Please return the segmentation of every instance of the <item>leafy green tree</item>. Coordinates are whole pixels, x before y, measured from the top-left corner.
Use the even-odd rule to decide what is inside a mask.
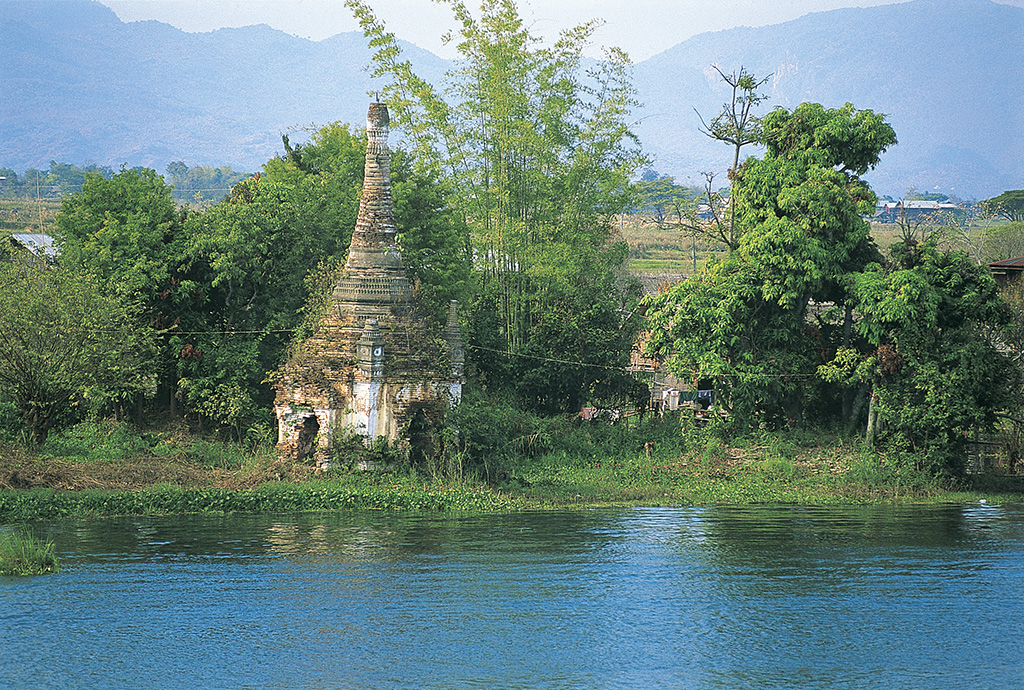
[[[1003,217],[1012,222],[1020,222],[1024,221],[1024,190],[1010,190],[992,198],[981,202],[982,207],[988,212],[994,215]]]
[[[66,163],[59,163],[51,161],[46,177],[48,183],[61,196],[81,190],[85,182],[87,175],[98,175],[106,179],[112,178],[113,172],[109,167],[92,164],[82,167],[77,166]]]
[[[152,385],[151,360],[154,352],[152,331],[139,327],[137,307],[109,290],[91,274],[76,274],[65,269],[42,271],[12,264],[0,264],[0,382],[3,386],[3,395],[16,405],[32,442],[41,445],[52,428],[82,412],[100,409],[104,404],[131,396]]]
[[[896,243],[887,265],[873,264],[856,276],[853,292],[860,318],[855,327],[875,349],[850,360],[856,375],[869,381],[872,388],[872,408],[868,423],[868,439],[913,455],[929,470],[956,474],[962,472],[968,440],[980,431],[992,430],[996,422],[996,413],[1019,401],[1021,372],[995,342],[999,328],[1011,323],[1012,312],[998,294],[994,279],[963,252],[939,249],[933,240],[922,243]]]
[[[694,201],[701,195],[699,190],[676,184],[674,178],[666,175],[650,179],[642,179],[636,183],[638,202],[637,208],[638,212],[648,217],[659,227],[673,227],[683,220],[692,208]]]
[[[173,331],[205,329],[204,313],[199,303],[200,287],[184,275],[186,259],[186,213],[176,207],[170,186],[153,170],[123,169],[108,179],[99,174],[87,174],[81,191],[64,197],[55,222],[55,232],[59,246],[62,267],[75,274],[92,276],[110,292],[140,305],[140,318],[158,334],[158,357],[152,373],[158,383],[158,400],[166,400],[174,414],[177,391],[179,349],[174,341]]]
[[[437,325],[445,323],[450,302],[455,301],[464,304],[471,300],[475,286],[472,273],[472,247],[468,227],[463,218],[448,206],[449,192],[447,185],[425,170],[418,173],[414,168],[411,156],[397,149],[392,158],[392,194],[403,262],[415,288],[419,304]]]
[[[481,291],[470,316],[471,356],[487,384],[521,392],[524,402],[570,410],[596,382],[597,367],[587,362],[574,379],[574,393],[560,396],[557,405],[542,394],[523,392],[524,382],[540,379],[524,372],[550,367],[552,361],[577,362],[580,353],[551,337],[562,310],[579,300],[567,297],[593,279],[612,290],[580,315],[595,320],[581,330],[593,332],[601,324],[615,323],[616,311],[631,292],[613,278],[625,257],[621,251],[609,251],[613,215],[632,205],[630,179],[643,160],[627,119],[635,103],[628,58],[614,49],[592,69],[585,68],[581,53],[597,25],[593,22],[563,32],[552,45],[543,48],[523,24],[513,0],[486,0],[477,19],[460,0],[447,1],[460,27],[457,42],[460,58],[441,91],[414,74],[393,36],[385,31],[368,6],[357,0],[348,0],[376,52],[376,74],[392,79],[382,92],[396,123],[414,144],[418,160],[451,186],[450,206],[471,229]],[[593,353],[605,367],[625,365],[628,349]],[[632,325],[619,319],[617,327],[628,330]]]
[[[647,313],[651,328],[650,349],[664,357],[670,369],[682,377],[714,378],[723,404],[740,426],[802,420],[816,370],[837,348],[851,342],[853,315],[849,292],[850,277],[878,256],[862,216],[873,210],[875,197],[859,176],[876,164],[881,153],[895,142],[895,134],[882,116],[849,105],[833,110],[807,102],[791,112],[778,108],[761,121],[764,158],[749,159],[733,173],[733,201],[736,217],[734,250],[668,291],[648,299]],[[852,399],[844,401],[844,412],[852,414]]]
[[[175,365],[180,397],[202,425],[225,426],[239,433],[260,407],[269,405],[270,393],[262,379],[276,364],[307,296],[304,277],[325,256],[317,236],[292,185],[257,175],[236,185],[229,199],[201,213],[192,214],[186,224],[183,275],[187,281],[187,291],[197,294],[183,323],[196,324],[171,335],[171,351],[177,353]]]
[[[154,170],[122,170],[108,179],[94,173],[87,174],[80,192],[65,197],[55,221],[55,232],[63,265],[77,272],[92,274],[121,295],[140,298],[145,304],[155,304],[161,291],[167,289],[180,261],[183,248],[181,229],[184,215],[174,205],[170,188]]]

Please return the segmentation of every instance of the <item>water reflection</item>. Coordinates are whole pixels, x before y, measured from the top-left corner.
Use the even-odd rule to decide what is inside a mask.
[[[1020,565],[1024,560],[1024,514],[1020,507],[979,506],[911,508],[728,507],[618,510],[459,517],[371,514],[133,518],[33,526],[55,540],[65,570],[57,576],[24,580],[0,579],[0,687],[490,688],[700,688],[965,687],[1010,688],[1024,685],[1018,661],[1024,648]]]

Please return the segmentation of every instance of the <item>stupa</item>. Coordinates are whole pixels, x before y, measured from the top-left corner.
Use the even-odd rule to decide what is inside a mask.
[[[330,296],[326,312],[312,335],[297,347],[288,362],[277,372],[275,408],[279,428],[278,447],[283,454],[300,459],[312,457],[320,464],[330,464],[333,437],[355,433],[371,441],[380,437],[399,442],[410,439],[412,426],[436,424],[449,407],[460,400],[463,380],[464,346],[453,301],[450,306],[447,325],[441,333],[432,328],[413,303],[410,284],[405,271],[398,242],[390,184],[389,117],[386,104],[374,102],[369,106],[364,181],[358,214],[344,271]]]

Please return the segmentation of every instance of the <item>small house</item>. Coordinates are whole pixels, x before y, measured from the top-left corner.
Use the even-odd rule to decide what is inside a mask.
[[[1000,286],[1012,284],[1020,280],[1021,276],[1024,271],[1024,256],[989,263],[988,266],[994,278]]]

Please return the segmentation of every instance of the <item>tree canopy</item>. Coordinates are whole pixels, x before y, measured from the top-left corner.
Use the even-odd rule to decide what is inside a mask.
[[[856,361],[856,369],[847,370],[871,385],[873,409],[868,422],[868,438],[910,454],[935,472],[962,472],[968,440],[980,431],[995,427],[996,412],[1006,409],[1017,400],[1022,373],[996,344],[998,329],[1011,321],[1011,310],[999,296],[994,278],[962,251],[943,250],[932,240],[921,243],[896,242],[886,265],[874,263],[854,277],[853,295],[859,317],[855,327],[868,343],[858,357],[848,359],[847,368]],[[821,371],[827,376],[834,375],[834,362]]]
[[[160,291],[166,288],[183,252],[181,229],[183,214],[178,211],[171,196],[171,189],[154,170],[122,170],[109,178],[93,173],[87,174],[80,192],[64,197],[60,211],[55,220],[55,232],[59,244],[62,264],[76,271],[92,274],[121,294],[140,298],[145,302],[153,302]]]
[[[966,440],[977,431],[992,428],[998,411],[1012,404],[1021,373],[995,344],[998,331],[1010,317],[991,276],[965,253],[939,247],[936,236],[904,235],[885,258],[874,246],[865,217],[872,212],[876,198],[860,176],[875,166],[886,149],[896,143],[895,134],[882,115],[847,105],[835,110],[806,102],[792,111],[777,108],[760,120],[764,157],[747,159],[733,174],[737,237],[734,249],[724,259],[710,261],[697,274],[646,302],[652,332],[650,346],[680,376],[714,379],[722,403],[737,426],[794,424],[812,412],[823,420],[840,416],[852,425],[868,407],[868,438],[935,472],[962,472]]]
[[[76,411],[102,410],[105,404],[154,385],[150,368],[154,352],[152,332],[139,327],[136,305],[104,286],[95,276],[63,270],[45,270],[0,262],[0,379],[4,397],[16,404],[32,442],[42,444],[53,427],[60,422],[73,419]]]
[[[710,261],[703,269],[666,292],[649,299],[647,313],[652,329],[650,348],[665,358],[670,369],[685,378],[714,378],[723,403],[740,425],[802,420],[812,379],[823,354],[850,338],[849,276],[877,257],[863,214],[874,208],[874,196],[858,175],[874,165],[882,151],[895,143],[895,134],[881,116],[847,106],[833,110],[808,102],[791,111],[777,108],[762,120],[762,138],[767,150],[762,159],[750,158],[733,173],[733,202],[735,210],[735,247],[725,258]]]
[[[1024,221],[1024,190],[1008,190],[997,196],[981,202],[984,209],[990,213],[1003,217],[1012,222],[1019,222]]]

